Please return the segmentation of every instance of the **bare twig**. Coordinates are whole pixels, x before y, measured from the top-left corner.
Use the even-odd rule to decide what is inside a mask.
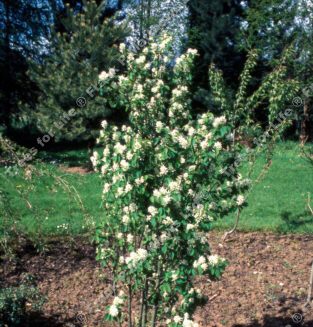
[[[310,193],[308,193],[308,195],[307,206],[313,216],[313,210],[311,206]]]
[[[220,292],[218,293],[217,293],[212,296],[208,299],[208,302],[212,302],[215,298],[219,296],[221,292]]]
[[[313,261],[312,263],[311,272],[309,284],[308,295],[306,303],[305,302],[304,307],[309,306],[311,305],[312,297],[313,280]]]
[[[238,208],[235,224],[233,228],[229,231],[224,234],[222,238],[222,242],[225,242],[226,238],[230,235],[235,232],[238,226],[241,211],[240,208]]]

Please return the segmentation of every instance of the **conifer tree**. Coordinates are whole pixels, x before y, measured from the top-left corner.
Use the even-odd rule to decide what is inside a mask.
[[[39,86],[41,92],[37,106],[32,112],[32,120],[40,131],[44,134],[49,134],[57,141],[72,141],[79,142],[94,139],[102,121],[110,113],[106,99],[98,96],[96,90],[96,85],[99,73],[109,67],[118,66],[118,53],[116,45],[123,39],[126,33],[123,26],[114,26],[111,19],[106,19],[103,15],[105,10],[104,5],[99,5],[94,1],[84,1],[79,12],[68,5],[66,11],[66,16],[62,21],[63,27],[61,32],[53,32],[49,55],[45,59],[43,64],[34,65],[30,71],[30,76]]]
[[[203,88],[207,88],[208,83],[207,74],[210,64],[214,62],[217,67],[222,70],[227,82],[236,85],[238,77],[241,71],[244,60],[244,54],[236,48],[236,39],[239,33],[244,16],[244,12],[245,8],[242,1],[236,0],[190,0],[188,3],[190,13],[189,18],[189,47],[196,48],[199,52],[196,68],[195,83],[199,85]]]

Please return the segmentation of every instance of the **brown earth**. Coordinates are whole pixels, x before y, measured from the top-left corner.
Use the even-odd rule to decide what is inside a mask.
[[[79,166],[68,167],[66,166],[59,166],[60,170],[67,173],[78,174],[83,174],[81,175],[87,174],[91,172],[92,172],[92,170],[88,168]]]
[[[220,326],[239,327],[270,327],[313,326],[313,306],[303,309],[306,298],[313,253],[313,236],[283,236],[260,233],[243,233],[232,235],[224,246],[219,245],[222,234],[214,232],[209,235],[212,252],[220,254],[229,260],[230,264],[220,281],[212,283],[206,279],[199,280],[196,285],[211,301],[197,310],[196,316],[201,325],[207,327]],[[20,253],[14,266],[8,264],[3,266],[0,271],[0,280],[2,285],[17,284],[25,273],[29,273],[36,277],[39,288],[47,296],[47,301],[44,306],[42,315],[31,316],[24,326],[89,326],[113,326],[108,323],[102,321],[105,306],[111,302],[111,296],[108,291],[103,273],[94,259],[94,248],[86,242],[80,241],[70,248],[66,245],[59,243],[53,245],[47,254],[41,255],[28,251]]]

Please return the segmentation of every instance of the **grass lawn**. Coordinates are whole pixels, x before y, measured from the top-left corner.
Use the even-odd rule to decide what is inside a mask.
[[[308,194],[310,191],[313,197],[313,166],[302,156],[297,143],[288,142],[286,143],[280,143],[276,148],[271,167],[263,179],[258,183],[254,184],[253,188],[247,198],[248,206],[242,212],[239,225],[239,230],[250,231],[258,231],[258,230],[288,233],[296,232],[301,233],[313,233],[313,218],[306,207]],[[231,216],[214,223],[214,227],[220,229],[229,228],[233,226],[235,217]],[[265,160],[261,157],[257,161],[255,177],[260,171],[264,165]]]
[[[98,175],[94,173],[79,174],[60,169],[59,165],[68,166],[79,166],[88,164],[88,158],[87,151],[74,150],[54,153],[41,152],[40,156],[44,163],[38,164],[28,180],[21,176],[21,170],[16,176],[11,176],[5,173],[5,168],[0,166],[0,201],[0,218],[4,227],[15,219],[18,221],[18,227],[30,234],[50,235],[63,234],[77,235],[83,233],[84,229],[90,218],[94,220],[104,219],[100,203],[102,188],[102,182]],[[313,233],[313,220],[306,207],[307,192],[311,192],[313,197],[313,168],[307,160],[300,155],[297,143],[288,142],[279,144],[276,149],[272,164],[267,174],[259,183],[255,184],[247,199],[249,206],[243,210],[239,226],[239,230],[254,231],[261,230],[288,233],[292,232],[303,233]],[[234,216],[213,223],[215,229],[228,229],[234,224]],[[263,167],[264,159],[261,155],[257,162],[255,178]],[[243,177],[246,169],[243,166]]]

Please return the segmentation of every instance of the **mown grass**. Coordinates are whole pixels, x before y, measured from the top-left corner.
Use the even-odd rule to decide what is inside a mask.
[[[273,158],[272,164],[262,180],[258,183],[255,183],[247,199],[248,205],[241,213],[239,225],[239,230],[250,231],[271,231],[285,233],[313,233],[313,218],[307,208],[307,199],[308,193],[313,194],[313,166],[302,154],[297,143],[290,142],[277,144]],[[233,226],[235,217],[231,216],[214,223],[214,227],[220,229],[226,229]],[[256,161],[256,167],[253,177],[254,181],[266,163],[263,155]],[[246,171],[245,166],[242,171]]]
[[[40,156],[43,162],[36,164],[29,179],[24,178],[20,169],[17,175],[11,176],[7,174],[4,167],[0,167],[0,189],[2,193],[2,198],[0,212],[3,228],[10,222],[17,221],[17,228],[26,233],[34,236],[38,233],[42,236],[67,235],[77,235],[85,233],[87,224],[91,220],[98,221],[104,218],[101,208],[102,181],[96,173],[79,174],[66,172],[59,167],[60,164],[67,166],[88,166],[88,151],[75,150],[54,153],[41,152]],[[276,149],[272,164],[264,178],[259,183],[255,184],[247,199],[249,206],[243,210],[240,220],[239,230],[250,231],[271,231],[285,233],[313,233],[313,220],[306,208],[307,193],[311,192],[313,198],[313,167],[301,154],[297,143],[288,142],[279,144]],[[234,215],[214,223],[214,229],[230,229],[234,222]],[[265,160],[263,155],[257,160],[256,169],[253,178],[257,177],[264,164]],[[248,167],[243,167],[243,177]],[[63,224],[68,227],[59,227]]]

